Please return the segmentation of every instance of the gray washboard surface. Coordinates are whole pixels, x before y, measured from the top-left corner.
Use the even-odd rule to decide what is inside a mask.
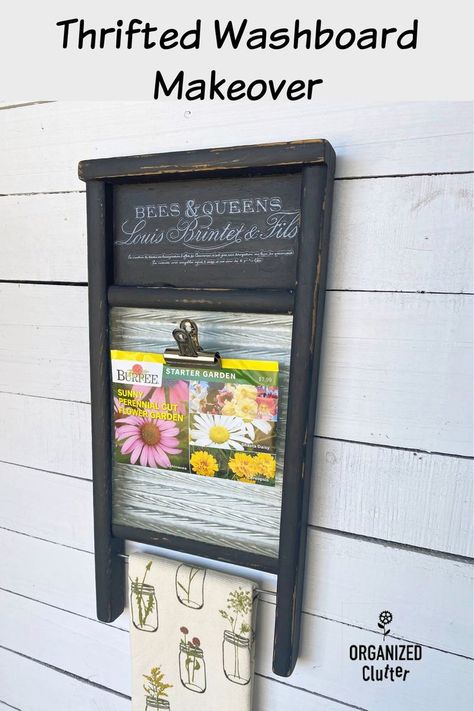
[[[273,557],[278,556],[282,479],[292,325],[292,317],[285,315],[258,314],[200,311],[190,311],[126,308],[111,308],[111,345],[112,349],[163,353],[164,348],[174,345],[172,332],[184,317],[195,320],[198,325],[202,348],[219,351],[222,357],[268,360],[277,360],[280,366],[279,421],[277,429],[277,470],[275,487],[248,485],[233,481],[203,477],[186,473],[113,463],[113,523],[150,530]]]

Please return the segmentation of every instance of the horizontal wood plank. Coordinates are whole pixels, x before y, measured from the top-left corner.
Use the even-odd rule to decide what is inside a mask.
[[[397,619],[395,636],[459,654],[471,655],[472,631],[466,623],[466,611],[472,610],[472,570],[469,564],[376,544],[362,540],[310,529],[308,537],[308,559],[303,608],[305,612],[378,632],[378,612],[388,607]],[[0,538],[5,563],[0,574],[0,588],[20,594],[90,618],[95,619],[95,602],[92,554],[1,529]],[[275,576],[257,571],[247,571],[247,575],[255,580],[263,590],[275,590]],[[126,614],[113,625],[126,628]],[[216,568],[216,563],[200,560],[204,564]],[[225,570],[238,571],[236,567],[225,566]],[[68,570],[67,575],[58,575],[59,570]],[[164,553],[168,557],[177,557],[172,552]],[[417,606],[412,605],[416,593]]]
[[[315,446],[314,472],[309,519],[311,525],[464,556],[474,556],[473,535],[473,481],[472,462],[465,459],[403,451],[317,438]],[[17,426],[4,432],[5,449],[1,455],[24,465],[0,463],[0,478],[3,494],[0,500],[0,526],[92,551],[92,496],[90,483],[70,477],[91,478],[89,445],[74,444],[79,432],[88,433],[89,410],[86,405],[0,395],[2,406],[17,414]],[[43,418],[49,422],[47,435],[35,430],[35,423]],[[22,431],[30,431],[27,447],[22,446]],[[47,468],[67,476],[58,476],[41,470]],[[38,509],[37,500],[43,501]]]
[[[415,102],[384,104],[308,104],[304,106],[282,104],[269,123],[267,106],[250,104],[216,106],[210,102],[202,102],[199,106],[173,103],[107,101],[103,102],[61,102],[31,106],[0,112],[0,134],[6,137],[0,151],[0,194],[74,190],[83,186],[77,178],[77,163],[83,159],[98,158],[232,145],[321,138],[327,138],[333,145],[337,154],[337,176],[343,177],[462,171],[471,169],[472,105],[468,102]]]
[[[473,224],[472,207],[473,175],[435,175],[369,180],[356,180],[336,182],[334,199],[327,287],[333,289],[444,292],[474,292],[472,268],[472,240]]]
[[[36,662],[4,649],[0,649],[0,699],[6,704],[22,711],[49,711],[56,710],[85,711],[91,709],[103,711],[130,711],[130,700],[114,693],[101,689]]]
[[[2,433],[2,457],[3,461],[37,469],[66,474],[82,478],[91,479],[91,441],[90,408],[88,404],[58,400],[48,400],[36,397],[24,397],[6,393],[0,393],[0,426]],[[39,427],[37,423],[45,423],[44,427]]]
[[[328,289],[458,292],[473,292],[472,258],[472,174],[418,176],[399,178],[337,181],[335,187],[328,279]],[[87,282],[85,194],[79,193],[39,195],[7,196],[0,198],[0,210],[2,219],[0,279],[20,281]],[[22,248],[17,249],[20,235]],[[392,218],[396,209],[397,220]]]
[[[472,340],[473,298],[469,296],[333,293],[327,297],[322,350],[316,433],[320,436],[429,451],[472,456],[473,451],[472,402]]]
[[[2,493],[0,500],[0,527],[26,534],[68,546],[88,551],[93,551],[92,481],[33,469],[0,462],[0,486]]]
[[[356,293],[330,292],[327,296],[316,431],[320,436],[436,452],[471,456],[473,452],[472,397],[472,341],[473,297],[469,295]],[[0,286],[0,327],[4,335],[0,358],[0,391],[83,402],[89,399],[87,315],[87,290],[83,287],[4,284]]]
[[[2,607],[2,623],[0,635],[0,645],[84,678],[92,682],[125,694],[130,694],[131,681],[130,672],[130,654],[128,646],[128,634],[121,629],[92,620],[10,593],[0,591],[0,599]]]
[[[469,460],[318,438],[315,443],[314,473],[309,519],[310,523],[324,528],[345,531],[364,536],[455,554],[474,557],[473,484],[473,463]]]
[[[21,285],[17,284],[0,284],[0,328],[4,336],[0,357],[0,364],[4,367],[7,362],[14,361],[7,368],[10,375],[0,380],[0,391],[52,398],[59,400],[90,401],[89,374],[87,300],[87,289],[83,287]],[[36,383],[33,387],[27,382]],[[17,356],[12,357],[13,350]]]
[[[0,211],[3,227],[0,242],[2,249],[2,263],[0,267],[0,279],[20,281],[75,282],[87,282],[86,216],[85,193],[63,193],[0,197]]]

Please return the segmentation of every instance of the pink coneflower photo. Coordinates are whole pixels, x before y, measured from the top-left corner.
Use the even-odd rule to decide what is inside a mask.
[[[178,446],[179,429],[174,422],[165,421],[146,417],[128,416],[117,421],[116,440],[124,440],[121,446],[121,454],[130,456],[130,463],[148,467],[170,468],[172,466],[168,455],[182,454],[182,450]]]
[[[169,387],[168,394],[168,399],[169,403],[177,405],[177,412],[181,414],[186,414],[187,410],[189,395],[189,384],[185,381],[179,380]],[[152,396],[151,400],[153,400]]]

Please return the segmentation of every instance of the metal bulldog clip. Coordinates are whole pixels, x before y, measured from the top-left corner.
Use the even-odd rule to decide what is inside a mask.
[[[187,365],[204,366],[212,368],[218,368],[221,364],[220,353],[203,350],[199,343],[197,323],[190,319],[183,319],[180,323],[180,327],[173,330],[173,336],[176,341],[178,348],[167,348],[164,352],[164,358],[167,365]]]

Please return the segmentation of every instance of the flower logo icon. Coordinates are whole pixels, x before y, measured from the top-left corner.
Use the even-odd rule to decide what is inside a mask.
[[[393,619],[393,616],[391,612],[386,610],[379,613],[379,620],[378,627],[383,630],[383,640],[390,633],[390,629],[387,629],[387,625],[391,623]]]

